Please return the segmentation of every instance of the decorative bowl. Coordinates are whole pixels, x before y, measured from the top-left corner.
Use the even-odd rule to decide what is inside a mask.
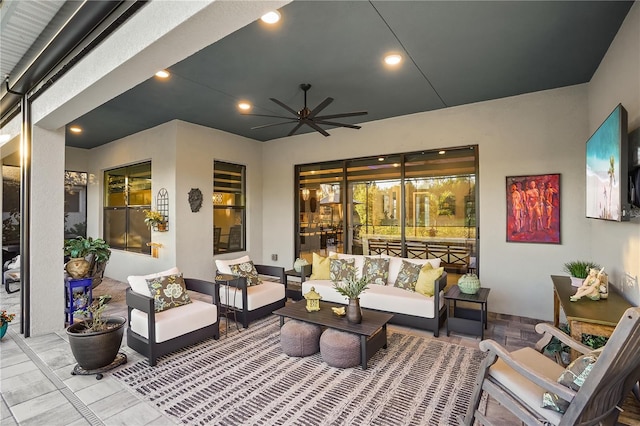
[[[341,317],[346,315],[346,311],[345,307],[339,307],[341,308],[333,307],[331,308],[334,314]]]
[[[480,281],[477,275],[472,273],[467,273],[459,278],[458,283],[457,283],[461,293],[472,295],[475,294],[479,291],[480,287]]]

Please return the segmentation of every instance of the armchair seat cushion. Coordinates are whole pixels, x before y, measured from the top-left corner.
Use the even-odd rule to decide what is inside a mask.
[[[217,311],[217,307],[213,304],[192,299],[192,303],[163,311],[155,314],[155,323],[156,343],[160,343],[216,323],[218,319]],[[135,333],[148,339],[148,318],[146,313],[136,309],[132,309],[131,314],[130,329]]]
[[[552,424],[558,424],[562,418],[561,414],[555,411],[544,408],[541,405],[543,394],[546,390],[530,381],[510,367],[499,358],[494,365],[490,367],[489,374],[502,384],[505,388],[511,391],[522,399],[526,405],[534,408],[539,415],[545,418]],[[524,348],[511,352],[511,356],[519,362],[534,370],[538,375],[546,377],[555,382],[559,376],[564,372],[564,368],[549,358],[541,354],[532,348]]]
[[[279,301],[285,299],[285,286],[281,283],[264,280],[260,285],[247,287],[247,308],[250,312],[256,309]],[[242,290],[234,287],[229,287],[227,292],[227,286],[220,285],[220,303],[228,306],[232,306],[238,309],[243,309]],[[229,301],[227,301],[227,293],[228,297]]]

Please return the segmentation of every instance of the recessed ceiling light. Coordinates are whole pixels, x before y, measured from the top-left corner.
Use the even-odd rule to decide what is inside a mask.
[[[157,72],[156,71],[155,76],[159,78],[164,79],[168,78],[170,75],[170,73],[166,70],[161,70]]]
[[[443,155],[447,152],[443,150],[442,150],[438,152],[440,155]]]
[[[274,24],[278,22],[280,20],[281,16],[279,12],[277,11],[270,11],[261,17],[262,21],[268,24]]]
[[[378,160],[380,162],[384,161],[386,159],[383,157],[379,157]]]
[[[73,133],[77,133],[78,134],[82,132],[82,128],[81,128],[78,126],[71,126],[70,128],[69,126],[69,131]]]
[[[252,105],[248,102],[247,102],[241,101],[243,102],[239,102],[237,106],[242,111],[247,111],[251,109],[252,107]]]
[[[385,55],[384,61],[387,65],[394,66],[399,64],[402,60],[402,56],[399,54],[390,54],[386,56]]]

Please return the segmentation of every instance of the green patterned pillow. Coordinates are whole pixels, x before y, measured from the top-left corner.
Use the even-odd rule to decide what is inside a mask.
[[[230,264],[230,268],[233,274],[243,277],[246,277],[247,281],[247,286],[259,285],[263,283],[252,261],[247,261],[247,262],[231,265]]]
[[[362,276],[366,277],[369,283],[381,285],[386,285],[388,280],[389,272],[389,266],[390,258],[379,258],[365,257]]]
[[[151,294],[154,299],[154,306],[155,312],[161,312],[168,309],[192,303],[187,292],[184,280],[181,273],[177,275],[162,276],[150,279],[146,279],[147,284]]]
[[[351,277],[354,277],[356,273],[355,264],[355,259],[350,258],[348,259],[330,259],[330,277],[331,281],[336,282],[340,282]]]
[[[393,286],[401,288],[411,291],[415,291],[415,287],[419,276],[422,265],[410,262],[403,260],[402,265],[395,282]]]
[[[601,354],[604,348],[600,348],[577,358],[569,364],[557,380],[557,382],[576,391],[578,391],[592,370],[598,358]],[[542,407],[563,413],[565,412],[570,403],[562,399],[557,394],[550,392],[545,392],[543,395]]]

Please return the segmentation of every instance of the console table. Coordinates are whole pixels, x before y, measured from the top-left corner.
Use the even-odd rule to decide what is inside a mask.
[[[583,334],[587,334],[610,337],[618,322],[626,310],[632,306],[617,290],[614,286],[609,286],[608,298],[595,301],[585,297],[571,303],[570,298],[576,291],[577,287],[572,287],[569,276],[558,276],[552,275],[551,277],[554,287],[554,327],[559,325],[559,311],[561,306],[566,315],[572,338],[577,341],[581,342]],[[579,356],[578,351],[572,350],[571,355],[572,360]]]

